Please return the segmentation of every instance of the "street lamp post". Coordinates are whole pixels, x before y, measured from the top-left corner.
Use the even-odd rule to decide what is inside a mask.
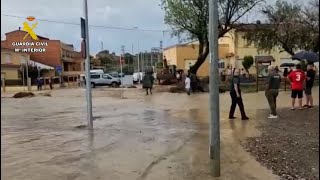
[[[218,60],[218,0],[209,0],[209,39],[210,61],[210,79],[209,77],[210,83],[210,138],[209,136],[210,142],[209,150],[210,160],[210,166],[211,174],[215,177],[220,177],[220,125],[219,92],[219,83]]]

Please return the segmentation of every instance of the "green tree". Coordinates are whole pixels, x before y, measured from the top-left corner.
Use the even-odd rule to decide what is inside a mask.
[[[248,32],[244,37],[247,41],[249,45],[253,44],[257,47],[259,51],[265,51],[270,52],[276,48],[280,48],[280,52],[284,51],[290,54],[290,55],[294,55],[296,51],[301,49],[306,50],[312,50],[318,53],[319,49],[319,17],[318,13],[312,4],[303,8],[301,5],[294,3],[290,3],[286,1],[282,0],[278,0],[274,5],[266,5],[261,12],[267,20],[263,24],[257,23],[253,31]]]
[[[303,71],[307,71],[307,65],[308,65],[306,61],[302,61],[300,62],[301,68]]]
[[[133,62],[134,56],[129,53],[125,53],[124,58],[126,64],[133,64]]]
[[[249,75],[249,70],[251,66],[252,66],[254,62],[254,58],[251,56],[245,56],[242,62],[242,64],[244,68],[247,72]]]
[[[112,65],[113,64],[113,60],[111,58],[107,57],[100,57],[99,60],[100,60],[102,65],[104,66],[108,65]]]
[[[182,35],[187,35],[189,39],[197,39],[199,42],[199,46],[198,57],[196,63],[190,68],[191,72],[195,74],[205,60],[209,52],[208,28],[209,16],[208,4],[208,0],[162,0],[162,7],[165,12],[165,23],[169,25],[173,30],[172,35],[180,37]],[[218,25],[219,33],[218,38],[222,37],[232,29],[241,18],[251,10],[259,3],[264,0],[218,0],[219,6],[219,18]]]

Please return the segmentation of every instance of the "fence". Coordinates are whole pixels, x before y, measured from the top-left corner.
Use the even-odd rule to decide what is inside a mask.
[[[54,77],[52,78],[54,87],[71,87],[78,86],[78,81],[77,83],[78,75],[69,75],[67,76],[62,76],[60,81],[60,77]],[[11,79],[5,80],[7,79],[1,79],[1,90],[4,92],[12,90],[13,91],[18,91],[26,89],[24,88],[22,79]],[[41,79],[43,79],[42,89],[50,89],[49,86],[49,79],[51,79],[51,77],[41,77]],[[30,84],[32,86],[36,85],[36,81],[37,80],[33,79]],[[30,87],[30,90],[34,90],[34,87]],[[25,87],[27,88],[26,82],[28,81],[25,81]]]

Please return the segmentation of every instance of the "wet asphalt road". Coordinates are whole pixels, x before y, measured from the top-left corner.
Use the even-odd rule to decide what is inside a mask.
[[[86,124],[86,114],[84,89],[74,89],[56,90],[52,92],[52,97],[37,96],[32,98],[17,99],[9,98],[1,98],[1,178],[12,180],[67,180],[71,179],[82,180],[141,180],[145,179],[156,180],[168,179],[177,180],[193,180],[216,179],[209,176],[208,159],[208,94],[197,94],[189,97],[185,94],[158,93],[151,96],[144,96],[144,92],[137,89],[122,91],[116,89],[100,88],[93,90],[94,132],[81,127]],[[230,99],[227,93],[220,96],[221,112],[221,147],[222,179],[241,179],[245,180],[256,179],[278,179],[270,171],[263,167],[240,146],[239,139],[260,134],[255,128],[256,109],[262,109],[267,107],[263,94],[246,94],[244,96],[247,113],[252,119],[247,122],[235,121],[231,123],[226,117],[230,104]],[[286,92],[278,106],[287,106],[290,92]]]

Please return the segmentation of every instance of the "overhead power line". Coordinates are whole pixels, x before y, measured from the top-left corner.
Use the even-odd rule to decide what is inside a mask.
[[[133,28],[135,27],[131,28],[119,27],[112,26],[94,25],[89,25],[89,27],[99,28],[108,29],[124,30],[131,31],[138,31],[155,32],[159,32],[163,33],[167,32],[171,32],[171,30],[157,30],[149,29]],[[44,19],[39,19],[37,18],[38,21],[48,22],[62,24],[75,25],[80,26],[80,23],[68,22],[52,20]],[[17,18],[26,19],[26,17],[18,16],[17,15],[1,14],[3,16]]]

